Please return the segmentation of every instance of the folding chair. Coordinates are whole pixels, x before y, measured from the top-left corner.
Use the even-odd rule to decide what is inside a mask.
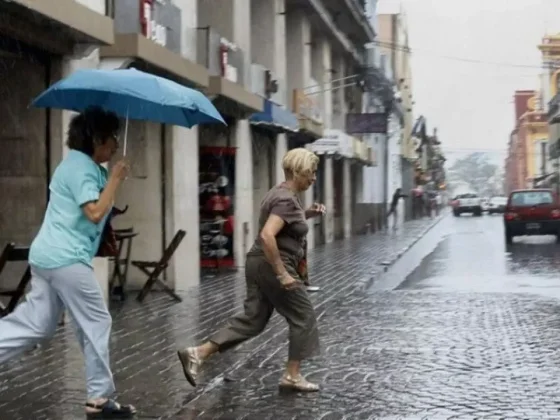
[[[13,290],[0,291],[0,296],[4,296],[11,297],[6,307],[0,304],[0,317],[5,316],[13,311],[21,298],[22,298],[31,279],[31,273],[29,265],[27,265],[26,269],[21,279],[16,288]],[[17,247],[12,243],[8,243],[0,256],[0,274],[8,262],[19,262],[28,261],[29,251],[29,247]]]
[[[139,269],[147,275],[148,279],[137,297],[138,302],[142,302],[150,291],[156,282],[161,286],[163,290],[177,301],[182,303],[182,298],[177,295],[172,288],[167,285],[164,280],[160,279],[159,277],[168,266],[169,261],[186,235],[186,231],[182,230],[178,230],[168,247],[165,250],[161,259],[157,262],[149,261],[131,261],[131,264]]]

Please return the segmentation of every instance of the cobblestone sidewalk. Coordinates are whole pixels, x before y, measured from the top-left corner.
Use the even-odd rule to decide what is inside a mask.
[[[272,319],[270,327],[259,337],[217,358],[205,368],[200,387],[195,390],[186,383],[175,355],[176,348],[203,340],[229,317],[241,308],[244,296],[244,279],[241,273],[207,280],[184,295],[185,302],[177,304],[164,295],[154,294],[142,305],[132,300],[114,312],[112,357],[117,385],[123,400],[133,402],[141,412],[140,418],[188,419],[193,418],[273,418],[279,419],[288,418],[326,418],[331,409],[333,418],[339,418],[331,405],[323,407],[322,401],[329,396],[328,391],[319,396],[285,400],[278,395],[276,385],[285,351],[286,333],[285,321],[276,316]],[[342,353],[331,360],[332,345],[328,342],[332,329],[341,329],[332,317],[362,289],[363,285],[393,262],[437,221],[424,219],[407,223],[400,231],[357,237],[323,246],[310,253],[310,270],[313,282],[323,289],[312,297],[320,319],[327,354],[311,366],[311,371],[337,373],[329,370],[329,364],[335,363],[346,365],[353,362]],[[0,416],[1,420],[24,419],[74,419],[83,417],[82,404],[85,398],[83,359],[70,327],[60,329],[50,344],[0,368]],[[336,403],[341,413],[352,409],[357,399],[372,399],[357,388]],[[362,327],[357,324],[341,328],[352,331]],[[349,373],[337,368],[338,374],[345,376]],[[370,369],[376,366],[372,359]],[[308,408],[301,412],[302,405]]]

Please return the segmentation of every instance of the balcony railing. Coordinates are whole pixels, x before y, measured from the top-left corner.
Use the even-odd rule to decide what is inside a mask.
[[[197,42],[198,46],[197,51],[198,63],[204,66],[208,69],[211,76],[220,76],[240,85],[246,86],[247,80],[245,80],[245,52],[232,42],[222,36],[211,27],[206,27],[202,28],[198,28]]]

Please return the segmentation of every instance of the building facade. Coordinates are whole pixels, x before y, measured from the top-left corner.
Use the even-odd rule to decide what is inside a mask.
[[[538,185],[547,178],[551,171],[550,154],[550,149],[548,145],[548,127],[546,114],[543,110],[540,91],[531,90],[521,90],[514,93],[514,107],[515,127],[510,136],[505,167],[505,175],[508,192],[514,189],[527,188]]]
[[[188,232],[167,272],[168,281],[182,291],[199,282],[203,271],[243,267],[244,256],[256,236],[259,202],[270,187],[284,179],[280,159],[292,147],[309,147],[322,157],[317,185],[304,195],[306,206],[317,200],[327,204],[327,217],[310,223],[309,247],[352,235],[354,224],[352,217],[360,185],[362,168],[373,164],[376,156],[362,138],[346,134],[345,113],[362,111],[364,94],[356,79],[364,62],[364,46],[374,41],[376,35],[365,13],[372,5],[359,2],[330,0],[299,2],[284,0],[84,0],[0,1],[0,74],[4,83],[0,103],[1,189],[6,197],[0,213],[14,215],[0,220],[0,241],[28,245],[40,226],[48,195],[48,183],[53,170],[67,152],[64,142],[71,111],[29,109],[30,100],[51,84],[81,68],[116,69],[134,67],[200,90],[210,97],[229,125],[225,126],[201,126],[190,129],[146,122],[129,122],[129,149],[133,170],[115,204],[129,207],[129,211],[115,220],[117,228],[133,227],[139,234],[132,245],[132,259],[156,260],[179,228]],[[108,276],[107,260],[95,261],[99,276]],[[130,274],[129,286],[138,288],[141,278]],[[209,232],[219,231],[220,247]]]

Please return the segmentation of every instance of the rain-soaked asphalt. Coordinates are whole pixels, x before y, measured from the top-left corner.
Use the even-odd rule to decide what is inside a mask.
[[[365,236],[332,244],[312,253],[310,266],[314,281],[324,289],[312,297],[318,315],[322,344],[321,356],[303,365],[309,379],[321,383],[322,392],[311,395],[278,395],[277,384],[286,354],[286,330],[284,321],[274,316],[269,329],[260,337],[210,362],[202,374],[200,387],[194,391],[184,380],[174,353],[176,347],[200,341],[241,307],[243,295],[243,278],[213,279],[186,296],[184,304],[175,304],[166,297],[155,295],[143,305],[132,302],[113,310],[114,326],[112,353],[117,385],[123,399],[134,402],[141,411],[140,418],[184,419],[388,419],[560,419],[560,248],[551,237],[517,241],[506,250],[500,216],[446,218],[433,226],[430,220],[413,222],[395,234]],[[0,368],[0,420],[25,419],[82,419],[80,404],[84,399],[82,359],[71,332],[62,327],[52,343]],[[384,273],[383,264],[397,261]]]

